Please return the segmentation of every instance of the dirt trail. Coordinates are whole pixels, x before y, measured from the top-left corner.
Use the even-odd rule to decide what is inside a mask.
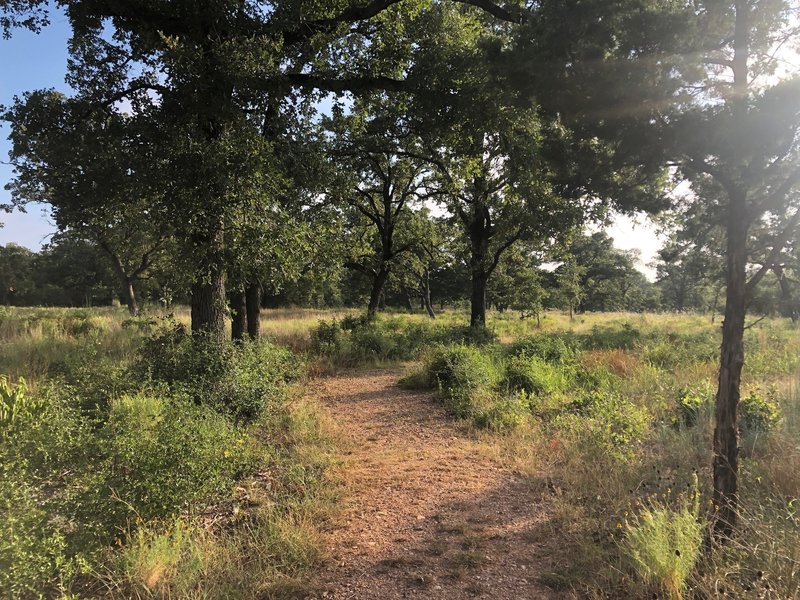
[[[557,594],[538,582],[538,575],[546,570],[547,556],[541,528],[546,518],[525,481],[502,468],[480,451],[476,443],[435,404],[430,393],[401,390],[397,385],[400,372],[383,370],[347,374],[320,380],[316,393],[351,442],[345,476],[349,491],[340,527],[331,533],[329,545],[331,560],[318,577],[319,593],[316,597],[337,599],[460,598],[524,599],[557,598]]]

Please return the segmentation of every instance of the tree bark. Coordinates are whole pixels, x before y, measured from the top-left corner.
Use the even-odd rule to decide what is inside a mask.
[[[134,316],[138,315],[139,310],[135,292],[133,280],[129,278],[126,278],[124,284],[125,298],[127,307],[130,315]]]
[[[244,339],[245,331],[248,327],[248,317],[245,302],[245,295],[242,288],[237,288],[231,292],[231,309],[232,313],[231,334],[232,340],[236,341],[240,341]]]
[[[470,327],[485,327],[486,321],[486,292],[488,277],[482,270],[473,270],[472,277],[471,310]]]
[[[261,299],[261,287],[259,283],[250,283],[246,288],[245,294],[246,298],[247,330],[251,340],[257,340],[260,336],[260,321]]]
[[[435,319],[436,315],[431,301],[430,278],[430,273],[429,269],[426,269],[422,287],[422,299],[424,307],[428,315],[431,319]]]
[[[220,224],[209,238],[201,239],[196,243],[195,247],[208,249],[207,254],[198,265],[202,274],[192,285],[191,312],[191,329],[193,334],[205,334],[218,341],[223,341],[225,337],[226,297],[224,275],[223,230]]]
[[[470,327],[485,327],[486,321],[486,290],[490,273],[487,263],[489,261],[488,250],[491,231],[491,221],[489,212],[484,203],[476,201],[481,192],[476,193],[476,200],[471,220],[468,227],[471,251],[470,258],[471,284],[472,288],[471,297],[471,308]]]
[[[742,191],[730,196],[730,202],[727,231],[727,280],[726,301],[720,361],[719,384],[716,399],[716,409],[713,451],[713,480],[714,484],[713,501],[718,510],[714,530],[719,537],[729,537],[735,528],[738,508],[738,409],[740,397],[740,385],[744,356],[743,338],[747,299],[747,284],[746,275],[747,253],[746,247],[748,226],[746,211],[746,194]]]
[[[377,311],[382,298],[385,285],[389,275],[389,269],[382,265],[373,279],[367,313],[368,320],[373,321],[376,317]]]

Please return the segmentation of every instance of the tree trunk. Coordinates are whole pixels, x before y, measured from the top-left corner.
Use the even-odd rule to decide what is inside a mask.
[[[111,260],[114,269],[120,281],[127,308],[132,316],[138,315],[138,306],[135,293],[134,285],[134,277],[127,272],[120,258],[102,238],[99,238],[99,246],[104,250]]]
[[[251,340],[257,340],[260,336],[260,321],[261,299],[261,287],[259,283],[250,283],[246,288],[245,294],[246,298],[247,330]]]
[[[385,266],[381,266],[378,272],[373,279],[373,280],[368,307],[367,316],[370,321],[374,320],[383,295],[384,288],[389,275],[389,271]]]
[[[131,316],[137,316],[139,311],[132,279],[126,278],[124,283],[125,299],[128,310]]]
[[[200,273],[196,281],[192,284],[191,315],[191,329],[193,334],[203,333],[218,341],[223,341],[225,337],[226,297],[224,275],[223,230],[220,224],[209,238],[198,240],[194,247],[207,249],[207,254],[198,266]]]
[[[431,319],[435,319],[436,315],[431,301],[430,280],[430,271],[426,268],[425,276],[423,280],[422,293],[422,299],[423,303],[428,315]]]
[[[712,326],[715,322],[719,300],[720,290],[718,287],[714,293],[714,297],[712,309],[712,316],[711,320]]]
[[[486,291],[488,279],[485,273],[479,270],[473,270],[472,277],[471,312],[470,327],[485,327],[486,321]]]
[[[404,291],[406,298],[406,303],[409,314],[413,314],[414,312],[414,307],[412,298],[411,294],[408,289],[404,287]]]
[[[743,338],[747,299],[747,285],[746,274],[747,252],[746,248],[747,236],[746,195],[743,191],[730,197],[729,218],[727,229],[727,256],[726,301],[720,362],[719,385],[716,398],[716,409],[713,451],[713,501],[718,510],[714,528],[716,534],[721,537],[729,537],[735,527],[738,508],[738,409],[740,397],[740,381],[744,358]]]
[[[792,296],[792,290],[781,265],[773,265],[771,269],[777,278],[779,283],[781,292],[779,308],[781,316],[787,318],[791,318],[793,322],[797,322],[797,313]]]
[[[489,269],[487,263],[489,259],[488,253],[491,223],[489,212],[484,203],[475,203],[468,228],[470,240],[470,265],[472,290],[471,295],[471,310],[470,327],[486,327],[486,311],[487,305],[486,292],[489,276]],[[482,192],[477,192],[478,197]]]
[[[245,331],[248,327],[248,317],[245,302],[245,295],[242,288],[237,288],[231,292],[231,309],[232,313],[231,334],[232,340],[236,341],[240,341],[244,339]]]

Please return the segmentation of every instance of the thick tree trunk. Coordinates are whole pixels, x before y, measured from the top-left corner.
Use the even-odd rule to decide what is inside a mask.
[[[376,317],[377,311],[381,302],[384,288],[389,276],[389,270],[384,266],[382,266],[373,279],[373,280],[367,314],[368,320],[373,321]]]
[[[487,302],[486,297],[486,292],[489,276],[489,269],[487,264],[489,260],[490,218],[488,209],[482,204],[476,203],[469,226],[470,247],[471,251],[470,258],[471,284],[472,288],[471,297],[471,308],[470,327],[485,327]]]
[[[245,295],[243,289],[237,288],[231,292],[231,310],[232,314],[231,333],[232,340],[236,341],[240,341],[244,339],[245,332],[248,327],[248,318],[245,302]]]
[[[470,327],[485,327],[486,321],[486,292],[488,277],[483,271],[473,270],[472,277],[471,310]]]
[[[223,341],[225,337],[226,297],[224,275],[223,230],[220,225],[209,238],[198,240],[194,247],[208,248],[206,255],[199,266],[200,274],[192,286],[191,313],[191,329],[193,334],[203,333],[218,341]]]
[[[716,399],[716,418],[713,449],[713,501],[718,510],[717,517],[714,527],[716,534],[721,537],[729,537],[735,527],[738,508],[738,412],[741,374],[744,361],[743,337],[747,299],[747,288],[746,271],[747,256],[746,243],[747,239],[746,194],[742,192],[730,197],[729,218],[727,230],[727,290],[720,363],[719,384]]]
[[[249,283],[245,291],[246,301],[247,327],[248,334],[251,340],[257,340],[260,336],[260,321],[261,299],[261,287],[259,283]]]

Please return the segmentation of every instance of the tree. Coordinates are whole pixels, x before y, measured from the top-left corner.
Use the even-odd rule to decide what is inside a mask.
[[[248,1],[189,2],[184,0],[161,5],[144,0],[121,3],[114,0],[64,0],[73,30],[71,77],[82,82],[78,94],[93,106],[112,107],[124,99],[146,107],[161,127],[156,138],[170,148],[169,197],[194,276],[192,295],[192,330],[222,338],[226,308],[225,287],[225,213],[237,205],[242,183],[255,184],[264,172],[263,156],[269,156],[274,130],[248,118],[254,105],[302,106],[298,114],[305,118],[317,97],[316,90],[334,92],[424,88],[424,78],[414,73],[412,55],[420,49],[404,33],[405,22],[421,12],[437,10],[438,4],[373,0],[365,3],[347,2],[310,5],[290,0],[270,4]],[[2,4],[3,26],[24,25],[35,29],[42,18],[44,0],[31,0]],[[506,9],[485,0],[456,0],[459,5],[472,6],[502,21],[521,22],[520,11]]]
[[[748,304],[757,285],[777,262],[800,222],[798,186],[800,179],[800,77],[771,84],[764,79],[776,70],[775,48],[787,40],[789,3],[776,0],[756,3],[746,0],[731,2],[705,2],[697,13],[697,26],[706,39],[699,55],[702,68],[688,58],[673,67],[684,76],[685,82],[703,90],[684,111],[664,117],[675,164],[697,192],[698,202],[719,203],[720,224],[725,231],[726,297],[716,408],[714,443],[714,503],[719,507],[715,528],[718,535],[728,537],[735,527],[738,507],[738,414],[741,374],[744,361],[743,333]],[[764,219],[773,222],[767,248],[761,255],[761,265],[749,272],[752,254],[749,242],[752,228]]]
[[[586,267],[579,264],[573,256],[568,256],[556,271],[556,278],[558,293],[564,303],[568,308],[570,321],[573,321],[576,308],[579,306],[585,295],[583,284],[583,278],[586,272]]]
[[[0,246],[0,305],[26,305],[31,303],[31,299],[35,297],[36,286],[34,276],[34,262],[36,258],[35,253],[20,245],[10,243],[5,246]]]
[[[614,241],[604,230],[587,235],[576,236],[568,245],[568,256],[584,269],[581,281],[583,296],[577,308],[582,311],[597,311],[636,310],[640,308],[638,303],[642,300],[641,293],[648,285],[646,278],[634,266],[638,256],[636,252],[620,250],[614,247]]]
[[[44,246],[34,261],[34,276],[36,280],[36,304],[62,306],[84,306],[109,305],[114,298],[119,297],[115,291],[118,287],[115,275],[106,257],[98,247],[83,239],[67,232],[54,235],[48,244]]]
[[[135,287],[156,261],[160,260],[171,241],[173,227],[158,196],[161,192],[152,183],[157,180],[158,158],[150,147],[142,141],[141,120],[119,112],[96,112],[85,116],[86,107],[83,103],[70,101],[59,93],[47,91],[28,94],[2,117],[14,124],[10,156],[14,164],[15,180],[8,185],[15,205],[23,206],[28,202],[48,202],[60,231],[69,231],[72,238],[82,238],[96,245],[106,254],[119,280],[121,292],[132,316],[138,313],[138,306]]]
[[[770,82],[779,62],[775,54],[796,30],[790,23],[791,3],[783,0],[748,0],[696,2],[690,5],[680,2],[616,3],[611,11],[607,2],[599,0],[579,3],[545,3],[539,17],[525,25],[531,32],[517,50],[539,68],[528,86],[561,90],[559,96],[543,95],[541,100],[548,111],[560,111],[568,127],[582,140],[614,140],[615,151],[596,164],[623,178],[639,165],[649,170],[668,163],[691,184],[700,202],[707,201],[701,190],[715,188],[714,197],[723,200],[722,221],[726,236],[726,301],[714,437],[714,500],[720,506],[715,531],[726,537],[735,525],[738,502],[738,412],[740,377],[744,359],[742,340],[748,297],[769,270],[800,221],[800,214],[793,210],[794,191],[800,178],[797,168],[798,80]],[[753,225],[768,216],[777,221],[762,264],[748,276],[748,233]],[[585,175],[590,180],[597,171],[588,170]],[[613,40],[611,47],[601,40]]]
[[[426,195],[423,189],[426,167],[424,162],[411,154],[405,146],[401,123],[390,98],[374,97],[366,101],[356,103],[350,116],[340,115],[330,124],[337,141],[334,149],[340,171],[349,175],[343,185],[339,203],[354,212],[352,222],[358,230],[361,221],[366,228],[365,234],[358,234],[363,243],[353,245],[346,266],[366,275],[371,280],[367,316],[370,321],[374,319],[388,280],[399,258],[411,251],[416,242],[409,224],[413,219],[413,208],[424,200]]]
[[[541,313],[544,308],[544,303],[549,294],[545,288],[543,279],[539,268],[542,254],[541,250],[530,245],[522,243],[515,246],[502,258],[493,281],[489,289],[488,297],[498,310],[510,309],[519,311],[521,319],[535,317],[539,326]]]

